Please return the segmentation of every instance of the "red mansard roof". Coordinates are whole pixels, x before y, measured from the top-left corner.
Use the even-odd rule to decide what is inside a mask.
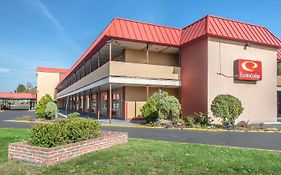
[[[180,29],[158,25],[118,18],[114,18],[110,24],[106,28],[90,46],[85,52],[69,70],[63,80],[83,62],[83,60],[91,57],[110,39],[120,39],[139,42],[155,44],[178,47],[193,40],[203,36],[208,36],[212,37],[251,43],[276,48],[281,48],[281,41],[268,30],[267,28],[246,23],[223,18],[212,16],[206,16],[198,21],[182,29]]]
[[[0,99],[34,99],[35,101],[36,97],[36,94],[28,93],[22,93],[6,92],[0,92]]]
[[[112,38],[119,39],[125,39],[135,41],[139,41],[147,43],[151,43],[163,45],[175,46],[179,46],[180,42],[181,29],[179,29],[163,26],[152,24],[135,21],[124,19],[119,18],[115,18],[106,34]]]
[[[96,52],[104,45],[109,38],[118,39],[123,39],[133,41],[163,45],[172,46],[178,47],[180,45],[180,41],[181,29],[179,29],[163,26],[134,21],[125,19],[118,18],[114,18],[110,24],[106,28],[90,46],[74,65],[69,70],[65,77],[67,77],[84,59],[89,57]]]
[[[281,48],[281,41],[268,30],[267,28],[246,23],[232,20],[213,16],[207,16],[183,29],[181,40],[181,44],[183,44],[199,37],[205,35],[212,37],[221,38],[231,40],[235,40],[245,42],[277,48]]]

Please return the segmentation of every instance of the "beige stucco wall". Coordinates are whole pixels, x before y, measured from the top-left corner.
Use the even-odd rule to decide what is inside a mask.
[[[58,83],[59,83],[59,79],[60,77],[59,73],[55,73],[41,72],[37,72],[37,101],[39,101],[43,95],[49,94],[54,100],[55,94],[55,89]]]
[[[76,82],[70,86],[61,91],[57,94],[58,97],[64,95],[81,88],[86,86],[99,80],[109,76],[124,77],[136,77],[141,78],[156,79],[179,80],[180,78],[180,69],[179,67],[171,66],[153,65],[149,64],[131,63],[115,61],[109,61],[93,72],[84,77]]]
[[[113,76],[136,77],[145,78],[162,79],[179,80],[180,78],[180,68],[178,67],[172,66],[154,65],[148,64],[132,63],[126,62],[110,61],[110,75]]]
[[[276,80],[276,50],[252,45],[246,51],[243,43],[232,42],[210,38],[208,40],[208,110],[211,115],[210,107],[212,100],[219,94],[230,94],[236,96],[241,100],[244,107],[244,111],[237,121],[244,120],[252,122],[277,122],[277,103]],[[217,74],[220,70],[220,63],[222,73],[228,76],[233,76],[233,62],[237,59],[245,59],[261,61],[262,63],[262,80],[254,84],[244,82],[238,83],[234,82],[233,78],[228,78]]]
[[[151,52],[150,50],[149,55],[149,64],[159,65],[174,66],[178,66],[179,64],[179,59],[178,54],[171,54],[156,52]],[[146,63],[146,50],[142,51],[130,49],[126,49],[125,52],[125,62],[142,63]]]
[[[96,81],[109,76],[109,62],[107,62],[99,68],[89,74],[76,82],[70,86],[61,91],[57,94],[58,97],[66,94],[81,88],[87,85],[95,82]]]
[[[125,114],[127,118],[128,119],[137,117],[141,117],[141,113],[140,110],[142,106],[143,106],[147,99],[147,88],[145,87],[130,86],[126,86],[125,89]],[[179,94],[178,93],[178,88],[161,88],[164,91],[168,92],[169,95],[172,95],[178,98]],[[159,89],[158,87],[149,87],[149,96],[150,96]]]

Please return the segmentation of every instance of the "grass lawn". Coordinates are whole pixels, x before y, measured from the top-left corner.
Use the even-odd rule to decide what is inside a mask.
[[[130,139],[128,144],[122,145],[81,156],[74,160],[65,163],[50,167],[40,167],[29,165],[14,161],[7,161],[7,144],[26,137],[28,131],[24,129],[0,129],[0,156],[0,174],[55,174],[69,174],[67,175],[77,174],[81,175],[86,174],[141,174],[168,174],[227,174],[280,174],[281,168],[281,152],[273,152],[220,147],[202,145],[146,140],[134,139]]]

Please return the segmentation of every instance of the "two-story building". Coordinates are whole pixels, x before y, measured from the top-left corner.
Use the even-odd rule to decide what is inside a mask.
[[[140,117],[140,109],[147,99],[155,92],[161,89],[178,98],[182,106],[182,115],[191,114],[195,112],[207,112],[211,114],[210,107],[212,100],[219,94],[230,94],[240,98],[244,107],[244,111],[239,120],[249,120],[253,122],[277,122],[276,77],[276,61],[277,49],[281,48],[281,41],[266,28],[254,25],[213,16],[207,16],[182,29],[163,26],[118,18],[114,18],[112,21],[71,68],[56,89],[59,108],[69,111],[77,111],[94,116],[104,116],[110,119],[113,117],[128,120]],[[243,67],[243,72],[237,73]]]

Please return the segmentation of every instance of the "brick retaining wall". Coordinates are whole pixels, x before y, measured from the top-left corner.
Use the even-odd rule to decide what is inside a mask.
[[[48,166],[56,164],[60,162],[64,162],[84,154],[87,153],[99,150],[110,147],[115,145],[127,143],[128,141],[128,134],[126,133],[116,132],[102,131],[101,136],[95,139],[88,140],[80,142],[69,144],[51,148],[46,148],[27,145],[26,143],[21,142],[13,143],[9,144],[8,151],[8,159],[13,160],[18,160],[33,164],[46,165]]]

